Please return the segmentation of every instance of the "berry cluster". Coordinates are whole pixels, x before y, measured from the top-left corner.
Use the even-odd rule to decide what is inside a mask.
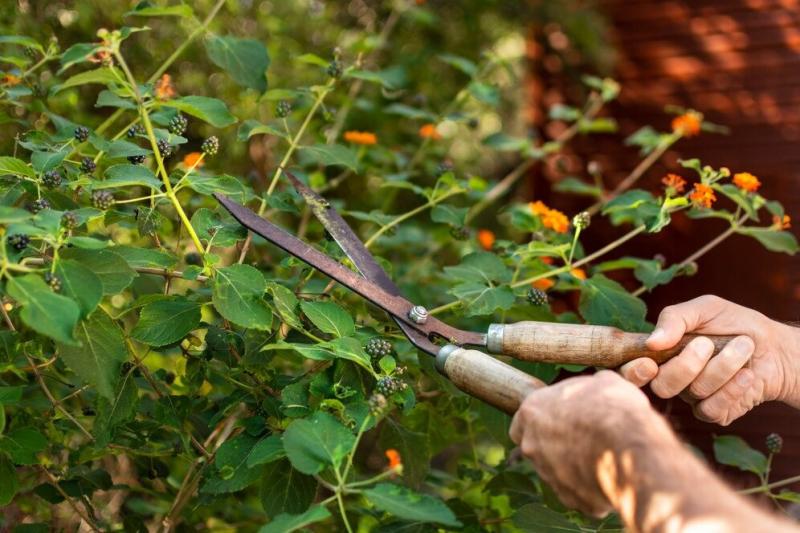
[[[201,147],[201,151],[208,156],[213,156],[217,154],[219,150],[219,140],[216,136],[212,136],[203,141]]]
[[[331,78],[338,79],[342,76],[343,70],[341,63],[337,60],[332,60],[329,64],[326,70],[327,73]]]
[[[96,168],[96,164],[92,158],[88,157],[83,157],[81,161],[80,169],[82,173],[87,174],[91,174]]]
[[[7,237],[8,244],[12,246],[15,250],[20,251],[24,250],[28,246],[30,239],[28,235],[24,234],[13,234]]]
[[[579,230],[585,229],[589,227],[591,221],[591,217],[589,213],[585,211],[579,213],[574,216],[572,222],[575,227]]]
[[[173,153],[173,148],[171,144],[165,139],[160,139],[162,140],[157,141],[157,146],[159,153],[163,159],[168,157]]]
[[[546,293],[542,290],[537,288],[530,288],[527,294],[527,299],[529,303],[535,306],[542,306],[547,305],[548,301],[548,297]]]
[[[142,164],[145,160],[145,156],[143,155],[134,155],[132,156],[128,156],[127,158],[130,163],[134,165]]]
[[[775,433],[770,433],[766,438],[766,447],[769,453],[774,454],[780,453],[782,449],[783,442],[782,438],[779,434]]]
[[[29,210],[35,214],[45,209],[49,209],[50,205],[48,201],[44,198],[40,198],[33,201],[29,206]]]
[[[120,370],[120,375],[124,377],[132,372],[133,376],[137,377],[141,376],[141,371],[137,366],[130,362],[126,361],[121,365]]]
[[[138,124],[136,124],[128,129],[126,133],[128,138],[133,138],[137,136],[138,135],[143,135],[145,134],[145,130],[142,125]]]
[[[89,129],[83,126],[78,126],[74,131],[74,136],[77,141],[82,142],[86,141],[89,137],[90,131]]]
[[[382,415],[388,407],[388,403],[387,399],[383,394],[379,393],[374,393],[369,397],[368,402],[371,415],[378,417]]]
[[[388,397],[407,388],[407,384],[400,380],[390,376],[385,376],[378,380],[375,387],[375,392],[384,396]]]
[[[469,237],[470,233],[468,228],[464,226],[460,227],[450,227],[450,236],[456,240],[461,241],[465,240]]]
[[[182,114],[178,114],[169,121],[168,126],[168,130],[174,135],[181,135],[185,132],[188,125],[188,120]]]
[[[72,211],[67,211],[63,213],[61,219],[61,223],[66,229],[71,230],[78,226],[78,221],[77,216]]]
[[[44,276],[44,280],[50,287],[54,292],[60,292],[62,287],[62,282],[60,278],[56,275],[50,272],[46,272]]]
[[[375,337],[369,340],[366,345],[365,348],[366,353],[371,356],[374,360],[378,360],[383,357],[391,354],[393,348],[391,343],[383,339]]]
[[[60,173],[56,170],[52,170],[45,172],[42,178],[42,181],[45,186],[49,188],[55,188],[59,186],[62,182],[62,177]]]
[[[114,197],[112,193],[106,190],[99,190],[93,192],[91,196],[92,203],[94,207],[98,209],[105,210],[109,209],[115,202]]]
[[[277,103],[276,109],[276,114],[279,118],[283,118],[288,116],[292,109],[291,105],[288,101],[282,100]]]
[[[454,168],[452,161],[448,160],[444,160],[438,164],[435,173],[435,177],[440,177],[446,173],[451,172]]]

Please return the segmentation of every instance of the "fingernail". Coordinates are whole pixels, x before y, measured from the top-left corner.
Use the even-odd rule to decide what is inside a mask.
[[[656,328],[650,335],[648,339],[648,341],[654,341],[659,340],[665,336],[665,331],[661,328]]]
[[[740,337],[735,339],[734,350],[740,355],[750,355],[752,348],[752,342],[746,337]]]
[[[640,364],[642,365],[638,365],[635,369],[635,373],[638,378],[642,380],[646,380],[650,378],[650,374],[646,371],[645,366],[646,365]]]
[[[736,377],[737,384],[742,387],[746,387],[750,385],[753,379],[751,372],[739,372]]]

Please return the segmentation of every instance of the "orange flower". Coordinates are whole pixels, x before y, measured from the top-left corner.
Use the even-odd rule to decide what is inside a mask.
[[[552,279],[548,278],[542,278],[531,283],[532,287],[541,290],[547,290],[553,287],[555,283]]]
[[[690,111],[673,119],[671,124],[673,131],[680,134],[685,137],[690,137],[698,135],[701,129],[702,119],[703,118],[701,114],[693,111]]]
[[[199,168],[200,167],[204,166],[204,162],[202,159],[203,154],[199,152],[192,152],[183,157],[183,165],[189,168],[195,166]]]
[[[436,125],[431,123],[427,123],[420,127],[419,132],[420,137],[429,139],[433,140],[437,140],[442,138],[441,134],[436,130]]]
[[[553,257],[547,256],[544,256],[540,257],[540,259],[544,264],[548,265],[552,265],[554,262],[554,261]]]
[[[669,173],[661,180],[665,187],[673,189],[676,193],[682,193],[685,188],[686,182],[680,175]]]
[[[154,88],[156,98],[160,100],[168,100],[176,96],[177,94],[170,75],[165,72],[156,82]]]
[[[554,209],[552,209],[542,216],[542,222],[544,226],[553,230],[558,233],[565,233],[568,231],[570,222],[564,213]]]
[[[733,178],[733,183],[741,189],[747,192],[755,192],[759,188],[761,184],[757,177],[747,172],[741,173],[736,173]]]
[[[711,187],[701,183],[697,183],[689,196],[690,200],[698,206],[706,208],[710,208],[717,199],[715,193]]]
[[[344,133],[344,139],[351,143],[363,145],[373,145],[377,143],[377,137],[374,133],[370,132],[352,131],[348,131]]]
[[[16,86],[22,81],[20,77],[10,73],[5,73],[0,80],[0,85],[7,86]]]
[[[784,215],[782,218],[776,215],[773,218],[773,226],[777,229],[787,229],[791,228],[791,219],[789,215]]]
[[[396,449],[388,449],[384,452],[389,462],[389,470],[400,470],[403,466],[401,457],[399,453]]]
[[[549,212],[551,210],[541,201],[536,201],[531,203],[530,201],[529,206],[532,212],[536,216],[540,216]]]
[[[575,268],[571,269],[571,274],[575,277],[581,280],[586,280],[587,278],[586,272],[583,269],[579,268]]]
[[[477,234],[477,239],[480,245],[484,250],[491,251],[495,242],[496,238],[494,233],[490,230],[486,229],[480,229]]]

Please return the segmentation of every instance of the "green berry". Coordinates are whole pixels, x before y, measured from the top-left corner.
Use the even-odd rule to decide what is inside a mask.
[[[45,209],[49,209],[50,205],[48,201],[44,198],[40,198],[33,201],[29,206],[30,211],[35,214]]]
[[[66,229],[71,230],[78,226],[78,220],[75,214],[70,211],[66,211],[68,212],[64,212],[61,218],[61,223]]]
[[[468,227],[450,227],[450,233],[451,237],[458,241],[462,241],[468,239],[470,234]]]
[[[129,128],[126,133],[129,138],[133,138],[137,136],[138,135],[144,135],[145,131],[143,127],[139,124],[138,124]]]
[[[80,170],[85,174],[91,174],[96,168],[96,164],[91,157],[83,157],[81,163]]]
[[[366,353],[376,360],[377,360],[392,353],[393,348],[391,343],[383,339],[375,337],[369,340],[366,345],[365,348]]]
[[[589,227],[591,221],[591,217],[588,212],[584,211],[575,215],[573,218],[573,225],[579,230],[583,230]]]
[[[85,142],[88,138],[90,133],[89,129],[83,126],[78,126],[74,131],[74,138],[80,142]]]
[[[395,393],[403,390],[407,388],[406,383],[390,376],[385,376],[378,380],[375,387],[375,392],[384,396],[389,397]]]
[[[131,156],[126,157],[130,163],[136,165],[144,163],[145,159],[145,155],[135,155]]]
[[[540,289],[534,288],[530,288],[527,295],[527,299],[529,303],[535,306],[542,306],[547,305],[548,301],[548,297],[546,293]]]
[[[343,70],[341,63],[337,60],[334,60],[330,62],[326,70],[327,73],[331,78],[338,79],[342,76]]]
[[[173,152],[173,148],[171,144],[165,139],[160,139],[162,140],[157,141],[157,147],[162,158],[166,158],[170,156]]]
[[[25,234],[13,234],[8,236],[7,240],[8,244],[18,251],[23,251],[28,245],[31,239]]]
[[[188,120],[182,114],[178,114],[169,121],[168,126],[168,130],[174,135],[181,135],[185,132],[188,125]]]
[[[454,168],[452,161],[448,160],[444,160],[437,165],[435,172],[435,177],[439,177],[443,175],[448,172],[451,172]]]
[[[50,287],[54,292],[60,292],[62,285],[61,279],[57,276],[50,272],[46,272],[44,276],[44,280]]]
[[[106,190],[93,191],[91,198],[93,206],[98,209],[105,210],[109,209],[115,202],[115,200],[112,193]]]
[[[60,173],[56,170],[51,170],[46,172],[45,172],[42,178],[42,183],[47,187],[52,189],[58,187],[62,182],[62,177]]]
[[[373,416],[378,417],[382,415],[385,411],[388,406],[388,402],[386,396],[380,393],[374,393],[369,397],[368,401],[370,412]]]
[[[292,108],[291,104],[288,101],[282,100],[276,105],[276,114],[279,118],[283,118],[288,116],[291,112]]]
[[[770,433],[766,438],[766,447],[769,453],[774,454],[780,453],[783,443],[783,439],[779,434],[775,433]]]
[[[219,150],[219,141],[216,136],[212,136],[203,141],[201,147],[201,151],[208,156],[213,156],[217,154]]]

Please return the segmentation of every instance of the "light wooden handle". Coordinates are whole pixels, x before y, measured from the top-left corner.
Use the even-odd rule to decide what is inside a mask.
[[[527,321],[504,325],[491,325],[487,337],[487,346],[490,352],[510,355],[518,359],[527,361],[585,365],[609,368],[614,368],[639,357],[648,357],[660,364],[679,354],[688,343],[698,335],[686,334],[677,345],[667,350],[655,351],[648,349],[645,342],[650,334],[625,332],[613,327]],[[734,336],[702,335],[711,339],[715,346],[715,356]]]
[[[515,413],[526,396],[535,390],[547,386],[543,382],[495,358],[476,350],[471,350],[451,345],[443,347],[437,358],[437,368],[461,390],[492,405],[509,414]]]

